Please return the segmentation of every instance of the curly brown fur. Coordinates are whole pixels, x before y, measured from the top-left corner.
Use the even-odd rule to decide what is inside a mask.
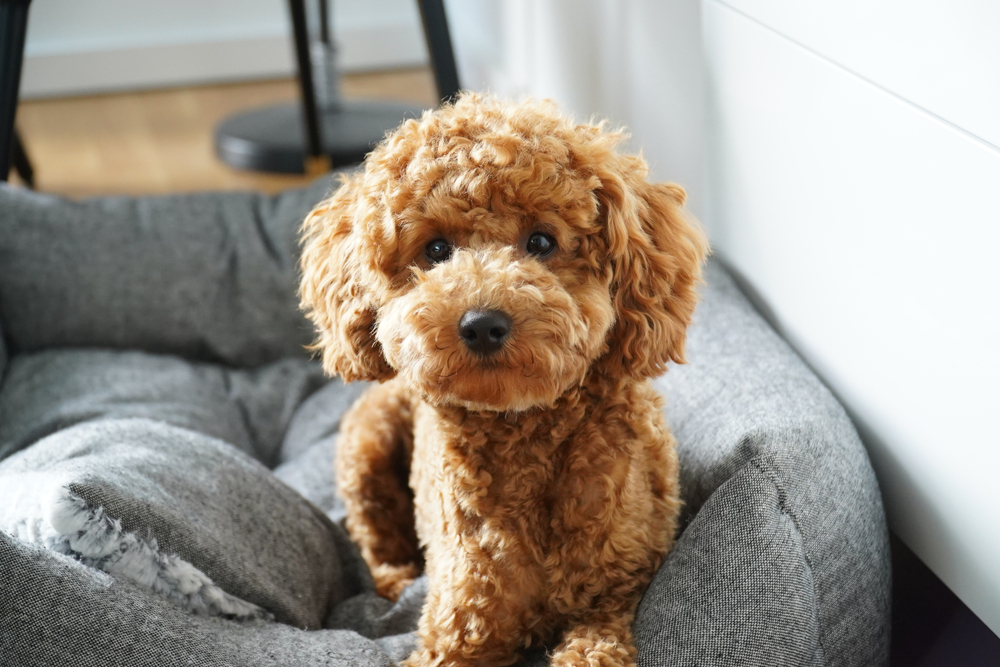
[[[659,398],[647,379],[663,372],[669,361],[682,362],[685,333],[696,302],[695,288],[706,249],[704,238],[683,210],[684,191],[676,185],[649,185],[643,159],[615,152],[623,134],[571,122],[546,103],[507,104],[468,93],[449,106],[404,124],[369,156],[364,171],[346,179],[336,193],[312,212],[304,227],[302,302],[320,332],[317,344],[326,369],[345,378],[382,380],[354,405],[343,423],[337,459],[338,484],[347,506],[347,524],[384,595],[394,599],[425,564],[430,586],[419,627],[419,644],[408,665],[508,665],[516,660],[519,648],[553,642],[553,665],[632,665],[635,656],[630,627],[639,598],[673,542],[679,508],[676,453]],[[459,324],[468,311],[504,311],[511,329],[500,348],[484,354],[466,341]],[[438,238],[451,246],[450,255],[434,263],[424,250]],[[537,252],[538,232],[556,242],[550,255]]]

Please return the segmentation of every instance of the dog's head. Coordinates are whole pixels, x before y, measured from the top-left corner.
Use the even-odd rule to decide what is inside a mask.
[[[304,226],[302,304],[320,332],[317,344],[326,370],[348,379],[386,379],[398,375],[433,403],[460,405],[474,410],[516,411],[551,403],[593,371],[612,376],[656,376],[670,360],[683,362],[684,338],[696,301],[695,287],[706,250],[705,239],[683,210],[685,192],[678,186],[649,184],[644,160],[614,151],[623,135],[571,122],[546,103],[507,104],[467,93],[452,105],[407,122],[369,156],[364,171],[344,180],[340,188],[309,215]]]

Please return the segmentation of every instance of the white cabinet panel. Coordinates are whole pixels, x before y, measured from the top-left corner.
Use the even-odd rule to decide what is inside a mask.
[[[1000,3],[995,0],[819,0],[790,2],[786,0],[723,0],[726,4],[842,66],[991,143],[1000,148]]]
[[[768,303],[791,340],[835,390],[861,425],[880,479],[892,528],[997,633],[1000,629],[1000,493],[995,477],[1000,463],[996,418],[1000,396],[1000,151],[862,79],[717,1],[702,5],[708,69],[711,213],[708,221],[717,250],[743,273]]]

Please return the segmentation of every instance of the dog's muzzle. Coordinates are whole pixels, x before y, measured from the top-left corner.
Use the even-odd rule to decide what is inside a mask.
[[[469,310],[464,313],[459,322],[459,334],[463,341],[470,351],[481,356],[488,356],[500,350],[511,334],[512,326],[512,319],[505,313],[498,310]]]

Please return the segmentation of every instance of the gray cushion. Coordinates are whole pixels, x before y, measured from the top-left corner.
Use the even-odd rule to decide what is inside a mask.
[[[241,623],[185,612],[160,597],[152,596],[130,582],[118,580],[99,571],[82,568],[77,561],[45,548],[19,541],[0,531],[0,574],[5,584],[0,600],[0,652],[6,665],[17,667],[93,666],[168,667],[173,666],[226,667],[296,665],[334,665],[346,667],[387,667],[392,664],[388,656],[377,644],[352,631],[304,631],[283,623]]]
[[[15,665],[384,665],[408,655],[427,582],[417,581],[395,605],[375,596],[370,576],[337,520],[343,513],[330,474],[340,417],[364,386],[328,382],[300,350],[307,337],[295,305],[295,230],[304,214],[328,189],[322,183],[274,198],[244,193],[72,202],[0,188],[0,321],[7,335],[9,356],[0,390],[0,582],[0,663]],[[686,527],[641,603],[635,626],[640,665],[875,665],[887,663],[889,578],[886,529],[875,479],[854,430],[834,398],[752,309],[719,264],[712,262],[690,335],[687,365],[673,368],[658,381],[680,449]],[[529,652],[524,664],[545,664],[544,651]]]
[[[0,463],[0,524],[7,533],[79,559],[87,565],[132,581],[174,601],[179,607],[201,613],[251,619],[270,618],[302,628],[319,629],[330,606],[354,592],[343,578],[337,539],[340,535],[326,516],[272,476],[266,468],[218,439],[149,419],[101,419],[60,430]]]
[[[285,433],[300,403],[326,382],[320,368],[308,359],[291,357],[253,369],[239,369],[185,360],[177,357],[130,351],[59,349],[14,356],[9,365],[6,382],[0,388],[0,460],[49,434],[81,422],[98,419],[135,417],[152,418],[209,435],[230,443],[269,466],[276,465]]]
[[[682,487],[690,523],[644,598],[635,626],[642,664],[877,665],[888,661],[890,583],[888,539],[879,490],[866,454],[849,419],[832,395],[751,307],[719,263],[708,266],[706,287],[689,337],[688,364],[674,368],[656,382],[668,399],[667,416],[679,441]]]
[[[249,193],[175,195],[145,198],[100,198],[74,202],[0,186],[0,317],[11,354],[61,347],[129,348],[177,354],[188,358],[248,367],[297,353],[312,336],[292,297],[297,287],[296,252],[298,227],[310,208],[330,190],[330,180],[322,179],[306,190],[275,197]]]

